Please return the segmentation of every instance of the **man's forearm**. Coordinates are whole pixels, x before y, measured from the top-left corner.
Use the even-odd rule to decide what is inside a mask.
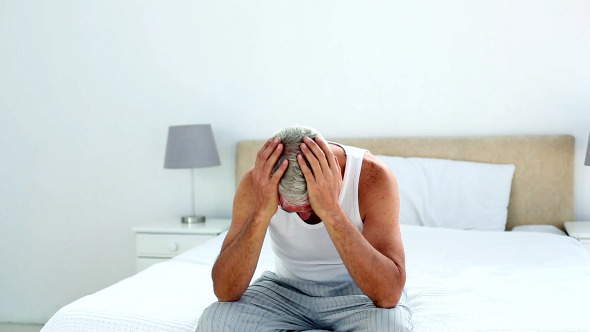
[[[354,281],[359,287],[373,302],[378,307],[390,308],[395,306],[399,300],[405,281],[405,272],[404,267],[399,265],[391,259],[380,252],[372,246],[350,221],[346,215],[342,212],[331,220],[324,220],[327,229],[345,265]]]
[[[220,254],[213,267],[212,276],[214,287],[214,291],[219,301],[234,301],[239,300],[249,285],[256,268],[269,222],[255,216],[251,216],[231,243]]]

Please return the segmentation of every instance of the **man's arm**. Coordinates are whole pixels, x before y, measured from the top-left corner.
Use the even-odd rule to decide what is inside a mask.
[[[314,211],[323,221],[345,265],[354,281],[373,302],[378,307],[390,308],[396,306],[400,298],[405,282],[405,260],[401,234],[399,228],[399,197],[396,180],[392,172],[374,156],[367,154],[364,161],[359,186],[359,202],[364,222],[363,234],[359,232],[346,215],[339,204],[339,195],[342,184],[342,180],[339,166],[326,142],[320,139],[314,141],[306,139],[302,151],[310,165],[310,169],[302,157],[298,158],[299,164],[306,178],[309,198]]]
[[[283,147],[279,139],[267,141],[258,153],[254,168],[247,172],[240,183],[234,199],[233,208],[232,223],[224,240],[220,254],[213,267],[212,276],[214,287],[214,291],[219,301],[232,301],[239,300],[249,285],[257,265],[265,235],[271,218],[276,212],[278,208],[278,183],[287,168],[288,160],[284,161],[276,172],[271,175],[272,170],[282,152]]]

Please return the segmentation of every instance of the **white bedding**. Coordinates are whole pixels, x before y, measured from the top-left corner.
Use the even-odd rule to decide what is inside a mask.
[[[411,227],[404,226],[403,231],[407,260],[407,289],[416,331],[590,331],[590,317],[587,301],[590,295],[590,257],[580,243],[569,237],[545,233],[465,231],[448,229]]]
[[[590,297],[590,257],[584,247],[572,238],[552,234],[524,232],[490,232],[401,225],[406,255],[407,279],[406,288],[416,331],[590,331],[590,315],[587,302]],[[59,310],[44,327],[43,331],[195,331],[200,313],[207,305],[215,300],[210,275],[211,267],[218,253],[223,239],[222,235],[167,262],[157,264],[138,274],[94,294],[80,299]],[[270,246],[266,242],[256,275],[273,268],[273,256]]]

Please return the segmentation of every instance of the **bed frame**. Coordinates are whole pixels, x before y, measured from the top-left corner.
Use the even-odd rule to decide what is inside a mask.
[[[569,135],[532,135],[530,136],[493,136],[471,137],[401,137],[328,139],[336,142],[368,149],[373,155],[387,155],[409,157],[423,157],[505,164],[514,164],[516,168],[512,184],[506,229],[509,230],[518,225],[543,224],[550,225],[563,229],[563,222],[574,219],[574,137]],[[254,164],[256,154],[266,140],[247,140],[238,142],[236,165],[236,184]]]
[[[468,231],[446,228],[408,226],[403,231],[407,261],[412,261],[412,269],[408,269],[408,298],[415,310],[413,314],[416,330],[427,331],[453,330],[464,331],[480,331],[485,328],[500,331],[531,330],[531,326],[540,317],[557,317],[558,321],[548,319],[532,328],[538,330],[577,331],[586,330],[590,323],[584,303],[590,296],[587,277],[590,273],[590,258],[582,245],[571,237],[533,232],[500,232]],[[550,224],[561,228],[564,221],[573,219],[574,141],[573,136],[503,136],[499,137],[433,137],[333,139],[344,144],[368,148],[373,154],[443,158],[492,163],[511,163],[516,165],[509,208],[507,229],[525,224]],[[44,325],[43,332],[77,331],[81,329],[97,331],[195,331],[202,310],[216,300],[212,288],[211,269],[223,242],[223,234],[166,262],[161,263],[89,296],[84,297],[62,308]],[[256,154],[265,141],[240,141],[237,151],[237,180],[253,165]],[[263,247],[257,271],[273,270],[274,255],[269,245]],[[478,302],[482,310],[463,312],[464,308]],[[531,298],[531,293],[543,288],[543,293]],[[518,250],[525,251],[520,255],[511,255]],[[492,327],[479,325],[498,322]],[[503,250],[491,250],[499,245]],[[564,305],[552,306],[556,302]]]

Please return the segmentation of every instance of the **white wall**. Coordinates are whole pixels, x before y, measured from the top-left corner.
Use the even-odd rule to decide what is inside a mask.
[[[202,212],[213,217],[230,216],[233,192],[235,143],[241,139],[266,137],[283,126],[299,123],[316,127],[326,136],[573,134],[576,138],[576,218],[590,220],[590,168],[582,165],[590,127],[590,3],[584,0],[558,1],[266,1],[196,0],[150,1],[0,0],[0,288],[0,321],[45,322],[59,307],[134,273],[134,225],[178,216],[190,210],[190,171],[162,169],[168,125],[212,123],[222,161],[221,167],[198,170],[199,203]]]

